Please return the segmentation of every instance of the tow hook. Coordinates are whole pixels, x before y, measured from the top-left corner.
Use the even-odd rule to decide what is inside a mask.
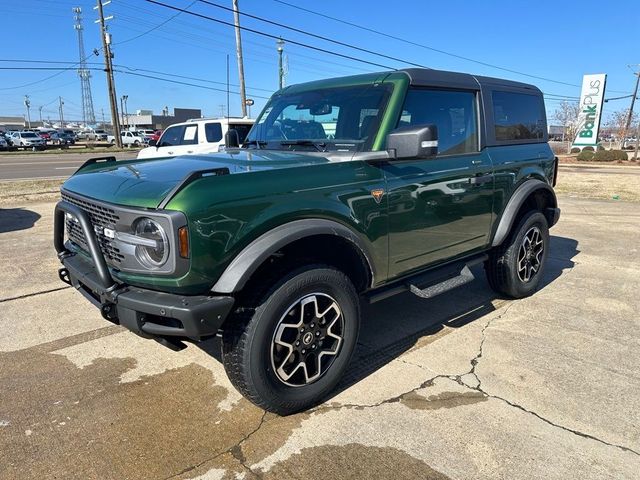
[[[117,312],[114,304],[110,303],[104,303],[101,307],[101,313],[104,319],[116,324],[120,323],[118,321]]]
[[[67,284],[71,286],[72,285],[67,268],[63,268],[58,269],[58,273],[60,280]]]

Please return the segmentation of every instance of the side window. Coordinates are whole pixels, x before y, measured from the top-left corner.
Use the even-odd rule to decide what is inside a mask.
[[[184,127],[184,133],[180,143],[180,145],[192,145],[198,143],[198,125],[196,124],[194,125],[188,125]]]
[[[158,143],[159,147],[173,146],[180,145],[184,134],[185,126],[183,125],[179,125],[170,127],[164,131]]]
[[[476,93],[468,91],[457,91],[418,89],[409,89],[397,127],[436,124],[438,131],[438,149],[439,155],[446,155],[478,152],[478,146],[476,100]]]
[[[542,103],[542,98],[538,95],[500,91],[492,91],[492,97],[496,140],[503,141],[538,140],[543,139],[545,127],[544,110]]]
[[[220,123],[206,123],[204,127],[205,129],[205,133],[206,141],[210,143],[218,142],[222,140],[222,129]]]
[[[230,129],[234,129],[238,132],[239,138],[239,143],[242,144],[244,143],[247,136],[252,126],[253,125],[245,124],[230,124],[229,127]]]

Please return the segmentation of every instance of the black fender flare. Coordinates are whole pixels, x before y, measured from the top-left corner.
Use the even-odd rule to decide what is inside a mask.
[[[495,232],[492,243],[494,247],[499,245],[505,240],[511,229],[516,216],[521,207],[528,197],[534,192],[538,190],[544,190],[550,193],[553,200],[553,204],[550,208],[557,211],[557,201],[555,193],[553,189],[549,184],[537,179],[529,179],[524,182],[515,190],[508,202],[503,212]],[[554,218],[558,217],[560,212],[554,212]],[[552,226],[551,221],[549,226]]]
[[[374,266],[365,243],[350,229],[344,225],[335,221],[324,219],[304,219],[292,221],[274,228],[255,239],[236,256],[227,267],[211,289],[212,292],[221,293],[232,293],[241,290],[254,272],[259,268],[262,263],[279,250],[292,242],[307,237],[326,234],[339,236],[354,244],[366,261],[371,274],[371,286],[375,275]]]

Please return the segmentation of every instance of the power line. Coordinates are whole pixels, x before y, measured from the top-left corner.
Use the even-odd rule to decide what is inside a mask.
[[[266,23],[305,35],[325,41],[366,53],[413,66],[430,69],[430,67],[374,51],[360,47],[344,42],[296,28],[258,16],[239,11],[238,14]],[[233,11],[233,9],[228,7],[211,2],[207,0],[195,0],[201,3],[228,11]]]
[[[144,74],[131,72],[122,70],[115,70],[114,68],[114,72],[146,78],[176,84],[184,85],[193,87],[222,92],[226,93],[226,90],[218,88],[201,85],[164,78],[159,77],[151,75]],[[264,99],[269,99],[269,97],[261,96],[257,95],[253,95],[254,97]],[[238,92],[232,92],[230,93],[238,94]]]
[[[382,64],[362,59],[349,55],[336,52],[319,47],[314,46],[261,31],[244,26],[240,26],[241,29],[255,34],[274,39],[281,38],[287,42],[324,53],[375,66],[386,69],[397,70],[395,68]],[[145,0],[146,2],[154,4],[177,11],[180,11],[187,14],[228,26],[234,27],[233,23],[227,22],[213,17],[189,11],[155,0]]]
[[[439,49],[380,31],[338,18],[292,4],[282,0],[272,0],[275,2],[318,16],[325,18],[382,36],[411,45],[446,55],[492,68],[528,77],[574,87],[581,87],[579,85],[539,76],[526,73],[478,60],[456,54]]]
[[[137,71],[156,74],[172,77],[203,82],[208,83],[217,84],[226,86],[226,82],[222,82],[199,78],[163,72],[159,71],[140,68],[136,68],[123,65],[114,65],[115,67],[122,68],[126,68],[127,70],[137,72]],[[262,91],[271,93],[274,91],[271,89],[266,89],[254,87],[247,87],[248,89],[253,90]],[[240,85],[234,84],[229,84],[232,86],[237,87]]]
[[[150,29],[142,33],[128,39],[126,39],[120,42],[114,43],[114,45],[119,45],[130,42],[150,33],[156,30],[164,25],[168,23],[183,13],[184,12],[178,12],[164,21]],[[195,0],[185,7],[185,10],[187,10],[195,4],[197,0]]]

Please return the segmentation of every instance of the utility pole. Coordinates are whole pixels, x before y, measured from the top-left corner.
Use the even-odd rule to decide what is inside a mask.
[[[102,125],[103,130],[106,126],[104,111],[104,108],[101,108],[102,124]]]
[[[240,95],[242,114],[243,118],[247,116],[246,97],[245,83],[242,48],[238,4],[238,0],[232,0],[235,28],[236,48],[240,89]]]
[[[62,97],[59,97],[59,112],[60,124],[60,128],[63,129],[64,127],[64,122],[63,107],[64,103]]]
[[[284,42],[280,37],[276,42],[279,59],[278,60],[278,69],[279,85],[279,89],[282,89],[284,86],[284,79],[283,56],[283,52]]]
[[[95,23],[100,23],[100,25],[105,63],[105,71],[107,75],[107,81],[108,87],[113,129],[115,142],[117,148],[122,148],[122,142],[119,118],[118,116],[117,99],[113,74],[111,43],[111,34],[106,30],[105,21],[114,17],[111,16],[105,19],[103,9],[103,5],[102,0],[97,0],[97,7],[93,7],[98,10],[99,18]]]
[[[30,104],[29,95],[25,95],[24,98],[24,104],[26,108],[27,114],[28,123],[28,127],[29,129],[31,128],[30,111]]]
[[[624,128],[621,138],[621,150],[624,146],[625,139],[631,123],[634,107],[636,96],[637,96],[640,83],[640,71],[634,73],[637,77],[634,92],[632,96],[631,102]]]
[[[42,112],[43,106],[39,106],[38,111],[39,109],[39,114],[40,122],[42,125],[43,127],[44,125],[44,123],[42,117]]]
[[[129,126],[129,119],[127,111],[127,105],[128,95],[124,95],[120,97],[121,111],[123,122],[123,124],[127,126],[122,128],[128,128]]]
[[[123,95],[124,105],[124,117],[125,115],[127,129],[129,129],[129,116],[127,104],[128,99],[128,95]]]

